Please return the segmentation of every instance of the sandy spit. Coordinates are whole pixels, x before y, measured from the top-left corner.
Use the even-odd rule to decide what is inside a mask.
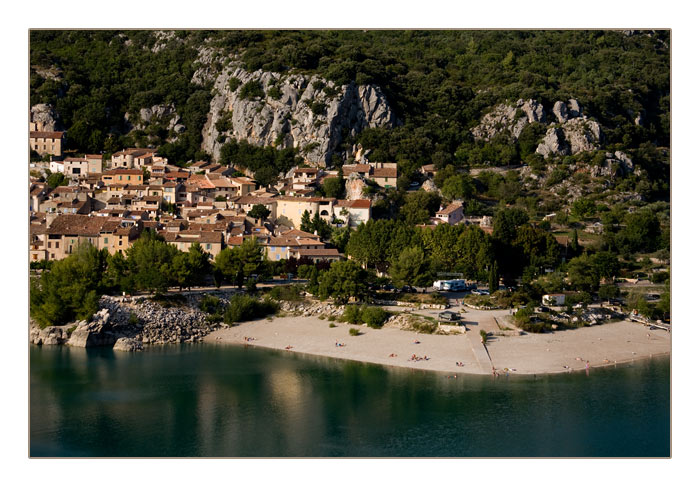
[[[328,327],[332,320],[323,320],[316,317],[287,316],[256,320],[213,332],[205,338],[205,342],[212,343],[245,345],[387,365],[450,373],[492,374],[494,369],[499,373],[520,374],[539,374],[567,372],[597,367],[671,353],[671,334],[662,330],[651,330],[640,324],[627,321],[544,334],[529,334],[518,336],[491,336],[485,350],[479,335],[481,329],[490,332],[498,332],[498,319],[502,324],[509,311],[469,311],[462,314],[467,321],[468,332],[460,335],[426,335],[394,328],[372,329],[368,327],[335,322],[335,328]],[[360,336],[349,336],[349,328],[358,328],[361,332]]]

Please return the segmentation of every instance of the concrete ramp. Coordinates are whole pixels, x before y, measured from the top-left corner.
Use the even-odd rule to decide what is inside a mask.
[[[476,330],[471,330],[467,334],[474,356],[478,363],[482,373],[491,374],[493,369],[493,365],[485,347],[481,342],[481,337]]]

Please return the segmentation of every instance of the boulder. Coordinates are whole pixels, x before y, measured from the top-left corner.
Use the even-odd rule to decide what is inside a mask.
[[[570,99],[567,104],[568,105],[568,109],[569,117],[571,118],[575,118],[581,116],[581,109],[579,104],[577,100],[573,99]]]
[[[117,339],[114,345],[113,349],[116,351],[128,351],[126,352],[134,351],[138,351],[143,350],[143,346],[141,342],[133,338],[120,337],[122,338]]]
[[[432,179],[428,179],[421,184],[421,189],[425,190],[427,192],[439,192],[439,190],[436,185]]]
[[[567,106],[561,101],[557,101],[554,105],[552,112],[558,123],[565,123],[569,119],[569,115]]]

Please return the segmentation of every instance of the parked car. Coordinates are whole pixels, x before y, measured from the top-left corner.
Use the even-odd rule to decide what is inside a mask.
[[[403,293],[415,293],[416,291],[416,289],[409,285],[404,285],[401,289],[400,291]]]
[[[447,311],[442,311],[444,312],[439,313],[438,318],[443,321],[457,321],[461,319],[461,315],[459,313]]]

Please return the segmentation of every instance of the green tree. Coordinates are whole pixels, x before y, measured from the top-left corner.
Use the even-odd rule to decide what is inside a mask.
[[[618,234],[615,241],[616,245],[621,252],[652,252],[657,250],[659,241],[661,234],[661,230],[658,218],[651,210],[646,209],[625,216],[625,226]]]
[[[437,192],[429,192],[422,190],[409,193],[405,199],[405,203],[401,208],[400,212],[403,219],[406,223],[415,225],[428,222],[430,217],[432,216],[439,210],[441,199]]]
[[[265,205],[261,204],[255,204],[248,213],[251,218],[263,220],[269,216],[271,212]]]
[[[430,284],[433,276],[430,269],[430,263],[423,251],[420,247],[417,246],[404,249],[396,259],[392,263],[389,272],[394,283],[398,286],[402,286],[407,284],[417,286],[426,286]]]
[[[31,280],[30,295],[30,315],[42,326],[62,325],[76,319],[89,319],[98,309],[98,300],[104,289],[102,285],[103,274],[106,268],[107,252],[98,250],[90,244],[85,243],[79,245],[73,254],[64,259],[54,262],[50,270],[43,272],[38,280]]]
[[[517,229],[522,225],[528,223],[529,219],[528,213],[519,208],[505,208],[500,210],[494,215],[493,222],[493,238],[503,243],[512,243],[515,239],[517,235]]]
[[[570,285],[573,289],[590,292],[595,292],[599,286],[600,276],[591,258],[587,255],[583,255],[570,260],[567,266],[567,271]]]
[[[340,199],[344,198],[345,192],[345,181],[342,175],[342,171],[339,171],[339,177],[332,177],[324,179],[323,184],[322,182],[323,193],[326,197],[330,197]]]
[[[607,300],[615,298],[619,296],[619,289],[616,285],[612,284],[606,284],[599,287],[598,295],[601,300]]]
[[[229,247],[221,251],[216,257],[214,263],[214,270],[225,279],[229,282],[235,284],[240,288],[253,275],[260,275],[265,267],[265,258],[263,254],[263,249],[256,239],[244,239],[242,245],[235,247]]]
[[[163,237],[150,230],[145,230],[141,236],[126,252],[130,273],[133,277],[134,286],[137,290],[164,291],[173,283],[171,266],[178,251],[174,246],[166,243]]]
[[[330,268],[320,276],[319,281],[318,297],[323,300],[328,298],[332,298],[338,303],[345,304],[352,298],[363,300],[368,296],[367,272],[353,261],[339,261],[331,264]]]
[[[460,174],[449,177],[445,180],[441,188],[444,197],[450,200],[460,199],[465,200],[471,198],[474,193],[474,187],[470,177],[465,174]]]
[[[51,173],[47,176],[46,181],[48,186],[52,188],[56,188],[60,186],[68,185],[69,181],[64,174],[56,172],[57,173]]]
[[[596,206],[594,202],[589,199],[585,198],[580,198],[573,202],[571,209],[571,214],[575,217],[581,219],[590,217],[594,215],[596,210]]]

